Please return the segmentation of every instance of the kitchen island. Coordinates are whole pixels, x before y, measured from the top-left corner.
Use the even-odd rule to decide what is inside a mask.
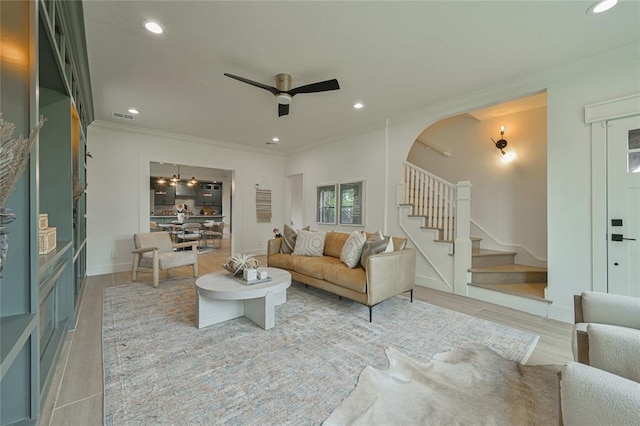
[[[192,222],[203,223],[209,221],[222,222],[225,216],[223,215],[199,215],[189,215],[188,219],[185,220],[184,223],[188,222]],[[178,220],[176,215],[150,215],[150,221],[155,222],[158,224],[166,224],[171,223]]]

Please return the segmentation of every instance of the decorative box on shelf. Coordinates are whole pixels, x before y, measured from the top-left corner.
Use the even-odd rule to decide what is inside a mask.
[[[39,232],[39,245],[38,243],[39,254],[48,254],[56,248],[56,227],[48,227],[45,229],[40,229]]]
[[[39,230],[44,230],[48,228],[48,214],[44,213],[46,214],[39,214]]]

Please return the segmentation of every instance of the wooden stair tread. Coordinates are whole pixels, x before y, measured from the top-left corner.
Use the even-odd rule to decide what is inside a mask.
[[[544,298],[544,292],[547,287],[547,282],[542,283],[522,283],[488,284],[468,283],[468,285],[476,287],[513,295],[542,301],[551,304],[552,302]]]
[[[505,264],[501,265],[478,267],[473,267],[468,269],[469,272],[483,273],[488,272],[498,272],[496,273],[505,272],[547,272],[547,268],[532,266],[528,265],[512,264]]]
[[[510,255],[517,255],[517,252],[509,251],[503,251],[484,249],[479,248],[479,249],[474,248],[473,250],[472,248],[472,256],[482,257],[485,256],[489,256]]]

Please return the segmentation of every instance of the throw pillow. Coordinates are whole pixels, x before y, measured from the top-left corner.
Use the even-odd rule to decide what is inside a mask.
[[[367,240],[366,236],[363,232],[355,231],[349,236],[343,247],[341,252],[340,259],[344,264],[350,268],[354,268],[359,263],[362,252],[365,244]]]
[[[392,252],[394,251],[393,242],[391,237],[384,237],[380,231],[371,235],[365,244],[361,256],[360,261],[364,269],[366,269],[368,259],[370,256],[375,254]]]
[[[407,243],[407,239],[405,238],[392,238],[392,239],[394,243],[394,251],[400,251],[405,249]]]
[[[284,224],[283,231],[283,239],[280,252],[285,254],[289,254],[293,253],[296,243],[297,231],[293,228],[286,224]],[[302,230],[309,230],[309,226],[307,226]]]
[[[293,253],[293,255],[308,256],[322,256],[324,247],[325,236],[325,232],[321,231],[317,231],[299,230],[297,234],[295,246]]]

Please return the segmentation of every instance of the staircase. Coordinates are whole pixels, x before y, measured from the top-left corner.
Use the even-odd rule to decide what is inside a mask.
[[[514,251],[490,250],[482,247],[482,239],[471,237],[469,224],[470,196],[461,198],[458,190],[463,183],[455,185],[409,163],[405,162],[405,173],[403,189],[400,204],[400,225],[416,248],[444,282],[446,288],[439,289],[467,296],[545,316],[551,302],[545,299],[547,284],[547,269],[543,267],[516,264],[515,259],[518,253]],[[448,260],[441,256],[443,244],[448,246]],[[411,220],[420,222],[420,226],[411,225]],[[467,183],[466,188],[470,188],[471,184]]]
[[[471,280],[467,285],[538,300],[547,302],[545,296],[547,285],[547,268],[516,264],[514,259],[518,252],[490,250],[480,248],[480,239],[472,239],[472,267],[468,270],[471,275]]]

